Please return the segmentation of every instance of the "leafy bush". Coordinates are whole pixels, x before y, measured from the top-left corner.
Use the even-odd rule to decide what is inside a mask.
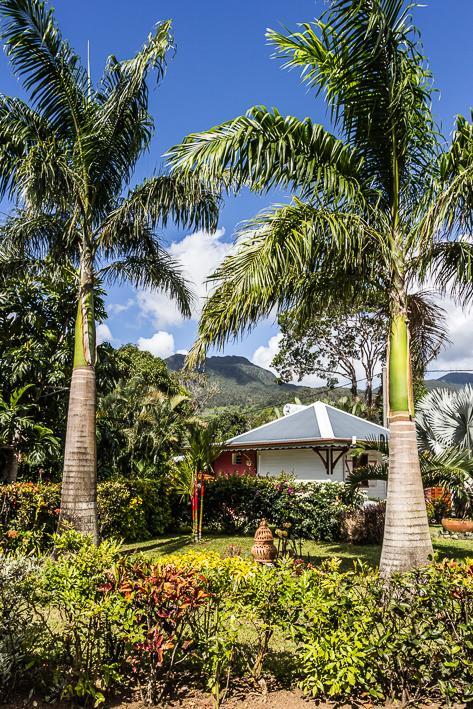
[[[55,540],[57,559],[47,557],[35,562],[11,560],[4,564],[0,577],[1,667],[3,682],[20,678],[36,687],[41,683],[50,698],[93,700],[98,706],[111,690],[143,688],[146,701],[160,700],[165,687],[180,679],[207,687],[218,706],[237,678],[262,686],[271,673],[300,686],[308,697],[346,702],[381,702],[398,699],[406,703],[433,698],[443,705],[473,701],[473,561],[436,563],[422,569],[393,577],[389,582],[372,569],[360,567],[343,573],[335,559],[316,568],[284,558],[276,567],[262,567],[249,560],[198,551],[150,560],[141,556],[123,559],[117,547],[107,541],[95,548],[89,540],[71,532]],[[21,620],[21,635],[12,641],[14,614]]]
[[[125,640],[126,660],[140,684],[146,688],[144,699],[147,703],[153,703],[160,698],[170,679],[170,674],[177,663],[181,662],[192,644],[187,629],[189,618],[209,597],[203,586],[204,579],[194,571],[179,569],[171,565],[159,566],[142,560],[138,563],[125,560],[117,565],[102,588],[106,598],[120,597],[126,600],[128,618],[133,622],[122,625],[120,636]]]
[[[130,480],[118,478],[98,484],[98,504],[100,531],[102,537],[112,537],[130,542],[152,538],[163,533],[170,523],[170,503],[161,481],[136,479]],[[60,501],[60,486],[56,484],[13,483],[9,485],[0,485],[0,550],[10,551],[37,552],[51,547],[53,535],[57,526]]]
[[[28,483],[15,483],[7,485],[0,485],[0,551],[17,549],[27,552],[32,550],[37,551],[47,547],[57,526],[60,500],[60,487],[56,484],[36,484]]]
[[[448,494],[439,498],[427,501],[426,506],[429,523],[434,524],[440,524],[443,518],[451,516],[452,512],[452,507]]]
[[[321,483],[300,483],[283,476],[279,478],[244,476],[218,477],[206,486],[204,508],[204,525],[206,529],[228,534],[252,534],[263,517],[272,525],[280,526],[290,522],[293,535],[301,538],[332,541],[340,539],[340,524],[344,513],[362,504],[362,497],[357,493],[353,501],[346,486],[342,483],[331,482]],[[188,509],[182,507],[175,511],[175,517],[182,522],[191,517]]]
[[[28,649],[31,645],[32,639],[38,628],[33,620],[32,608],[29,602],[30,590],[27,580],[37,569],[37,564],[31,559],[19,558],[3,559],[0,565],[0,700],[5,698],[15,690],[17,682],[23,678],[30,660]]]
[[[129,542],[139,541],[153,538],[163,533],[170,524],[171,518],[169,498],[161,481],[149,479],[136,479],[128,480],[121,478],[117,478],[98,484],[98,504],[100,531],[101,536],[105,538],[113,537]]]
[[[358,509],[349,511],[343,514],[341,524],[341,535],[343,540],[356,544],[381,544],[383,538],[386,506],[384,502],[377,503],[369,503]]]

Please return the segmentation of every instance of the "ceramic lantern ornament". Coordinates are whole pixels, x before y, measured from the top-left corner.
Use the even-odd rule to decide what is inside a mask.
[[[267,524],[266,520],[262,519],[254,537],[254,543],[251,550],[254,560],[259,563],[266,564],[271,564],[277,556],[277,550],[274,544],[273,535]]]

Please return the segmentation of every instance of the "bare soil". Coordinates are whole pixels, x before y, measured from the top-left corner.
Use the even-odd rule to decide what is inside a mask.
[[[284,690],[280,689],[266,694],[249,692],[241,696],[228,697],[224,703],[222,709],[343,709],[374,709],[374,705],[369,702],[353,705],[344,704],[322,703],[306,699],[296,690]],[[179,698],[170,700],[159,705],[160,709],[214,709],[214,704],[211,698],[202,692],[190,690]],[[63,702],[52,705],[33,698],[19,697],[12,702],[0,705],[4,709],[53,709],[70,709],[78,705]],[[140,701],[123,702],[118,701],[105,704],[105,709],[150,709]],[[415,706],[419,709],[442,709],[442,705],[430,703]],[[402,709],[402,704],[385,704],[383,709]],[[458,704],[450,706],[450,709],[465,709],[467,705]]]

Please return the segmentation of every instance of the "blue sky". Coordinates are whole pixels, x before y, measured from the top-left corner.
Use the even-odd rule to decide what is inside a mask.
[[[270,59],[271,50],[265,43],[265,28],[286,26],[292,29],[299,22],[309,21],[322,12],[327,4],[322,0],[226,0],[135,0],[82,0],[78,2],[57,0],[54,4],[63,34],[85,58],[88,39],[91,45],[92,75],[98,79],[107,56],[112,53],[123,59],[135,52],[158,20],[173,18],[177,50],[162,84],[151,92],[151,106],[157,122],[157,132],[150,151],[140,162],[136,174],[136,181],[160,169],[163,152],[189,132],[200,130],[240,114],[252,105],[263,104],[300,117],[310,115],[317,122],[328,122],[323,104],[305,91],[296,73],[281,70],[280,63]],[[440,93],[435,97],[434,111],[446,135],[452,130],[454,114],[468,112],[473,103],[473,44],[470,39],[473,22],[473,0],[430,0],[425,7],[416,11],[416,23],[422,31],[424,47]],[[196,329],[196,321],[180,322],[168,300],[156,294],[136,293],[130,287],[110,289],[107,301],[109,312],[108,327],[114,343],[137,342],[161,355],[190,348]],[[190,277],[200,282],[211,266],[215,266],[228,248],[236,225],[272,202],[286,200],[287,194],[267,195],[262,198],[247,193],[227,200],[220,217],[220,229],[216,236],[191,236],[170,228],[163,235],[173,254],[182,259]],[[449,305],[453,345],[439,361],[439,366],[473,367],[469,354],[473,349],[470,317]],[[268,364],[277,344],[277,326],[268,322],[260,325],[246,340],[228,346],[224,352],[244,354],[262,364]],[[20,95],[21,90],[2,55],[0,91]],[[196,283],[197,291],[203,292],[202,283]]]

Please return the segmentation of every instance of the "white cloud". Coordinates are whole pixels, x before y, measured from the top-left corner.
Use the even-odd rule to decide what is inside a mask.
[[[120,314],[128,310],[135,304],[135,300],[133,298],[129,298],[125,303],[112,303],[107,306],[107,310],[110,315]]]
[[[102,323],[97,326],[96,333],[96,339],[97,345],[101,344],[105,342],[109,342],[110,343],[114,341],[114,338],[109,327],[104,323]]]
[[[209,292],[206,280],[232,249],[232,245],[221,240],[225,233],[223,227],[212,234],[204,231],[198,231],[185,237],[181,241],[172,243],[168,250],[172,257],[181,264],[183,274],[188,280],[196,296],[196,300],[192,314],[192,319],[197,320],[201,313],[204,301]],[[151,319],[155,327],[167,327],[180,324],[184,321],[174,302],[165,294],[159,291],[144,289],[138,291],[137,296],[138,307],[143,315]]]
[[[460,369],[473,369],[473,314],[471,309],[459,307],[451,298],[443,298],[438,301],[446,311],[447,333],[452,344],[448,346],[442,351],[437,359],[429,365],[428,369],[443,369],[447,370]],[[441,373],[434,373],[435,378],[441,376]]]
[[[175,353],[178,354],[186,355],[188,354],[188,350],[186,349],[180,349]]]
[[[149,338],[139,337],[137,344],[138,348],[141,350],[147,351],[156,356],[164,359],[174,354],[175,349],[174,338],[171,333],[164,331],[158,331]]]
[[[276,370],[271,365],[273,359],[279,351],[279,346],[282,339],[283,335],[279,333],[270,338],[267,345],[258,347],[252,357],[251,361],[255,364],[276,374]]]

